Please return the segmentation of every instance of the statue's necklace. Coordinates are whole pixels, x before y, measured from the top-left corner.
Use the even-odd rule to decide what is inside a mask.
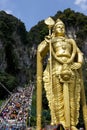
[[[60,36],[62,37],[60,37],[59,35],[58,39],[62,39],[60,40],[65,41],[65,37]]]

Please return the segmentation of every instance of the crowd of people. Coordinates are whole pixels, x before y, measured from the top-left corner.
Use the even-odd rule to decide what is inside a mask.
[[[27,126],[27,121],[30,108],[31,110],[32,96],[34,86],[31,85],[31,86],[23,88],[16,89],[18,90],[16,92],[12,94],[11,98],[8,103],[7,103],[2,111],[1,110],[0,117],[0,130],[25,130]]]

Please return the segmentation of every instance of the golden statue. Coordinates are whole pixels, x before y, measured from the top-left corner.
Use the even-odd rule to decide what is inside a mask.
[[[66,129],[77,130],[76,126],[78,123],[80,106],[80,102],[82,103],[85,126],[86,130],[87,130],[87,111],[85,95],[83,81],[82,76],[82,72],[81,70],[83,62],[83,55],[79,48],[77,47],[76,42],[72,39],[68,38],[65,34],[65,26],[63,22],[59,19],[55,20],[57,21],[55,23],[54,20],[49,17],[49,18],[45,20],[45,23],[48,25],[49,29],[49,35],[45,37],[44,41],[41,42],[38,47],[37,54],[37,130],[40,130],[41,128],[41,118],[42,98],[42,82],[44,82],[44,87],[46,92],[46,96],[48,101],[51,115],[51,124],[54,125],[62,124],[65,130]],[[43,59],[48,53],[49,51],[49,56],[47,64],[45,70],[43,70],[43,64],[42,66],[43,60]],[[51,32],[51,27],[52,29],[52,35]]]

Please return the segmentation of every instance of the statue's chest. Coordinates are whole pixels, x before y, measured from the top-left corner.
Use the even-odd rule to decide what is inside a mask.
[[[67,40],[63,41],[62,40],[58,40],[54,43],[53,44],[54,51],[55,50],[59,48],[63,50],[65,50],[69,49],[70,50],[71,49],[71,45],[70,44]]]

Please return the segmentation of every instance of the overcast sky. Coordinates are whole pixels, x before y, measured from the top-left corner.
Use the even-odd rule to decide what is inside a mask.
[[[3,10],[10,14],[11,14],[16,17],[20,19],[25,25],[27,30],[29,31],[31,27],[32,27],[38,23],[40,21],[45,19],[50,16],[54,16],[59,10],[62,11],[68,8],[70,8],[75,11],[77,12],[77,11],[82,13],[86,15],[87,15],[87,0],[0,0],[0,10]]]

